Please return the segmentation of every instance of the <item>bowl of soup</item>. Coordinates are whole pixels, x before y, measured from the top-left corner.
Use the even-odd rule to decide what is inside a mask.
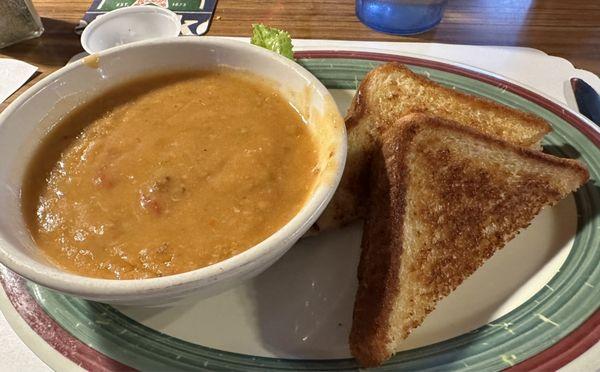
[[[346,153],[346,136],[343,120],[329,92],[314,76],[292,60],[242,42],[213,38],[181,38],[166,40],[154,40],[121,46],[90,56],[66,66],[43,79],[14,101],[0,116],[0,183],[3,187],[0,196],[0,262],[17,273],[48,288],[96,301],[133,305],[155,305],[173,302],[189,295],[213,295],[263,271],[284,254],[310,227],[330,200],[342,175]]]

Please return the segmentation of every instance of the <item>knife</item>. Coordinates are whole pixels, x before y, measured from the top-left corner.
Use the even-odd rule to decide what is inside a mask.
[[[571,78],[570,80],[580,114],[582,114],[595,123],[600,125],[600,97],[596,90],[583,80],[578,78]]]

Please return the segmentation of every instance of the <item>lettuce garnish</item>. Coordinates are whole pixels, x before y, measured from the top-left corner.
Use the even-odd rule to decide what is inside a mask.
[[[275,52],[283,56],[293,60],[293,47],[290,34],[288,32],[267,26],[263,24],[253,24],[251,44],[259,46]]]

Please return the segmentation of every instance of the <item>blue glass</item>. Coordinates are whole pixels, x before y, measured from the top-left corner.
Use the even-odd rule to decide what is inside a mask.
[[[356,0],[356,15],[364,24],[371,28],[381,32],[402,35],[407,35],[421,33],[427,31],[435,26],[441,21],[447,0]]]

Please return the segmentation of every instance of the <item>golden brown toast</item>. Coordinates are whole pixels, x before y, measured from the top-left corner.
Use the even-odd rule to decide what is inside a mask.
[[[346,123],[348,134],[348,155],[344,175],[332,201],[314,226],[314,230],[326,230],[342,226],[364,216],[364,209],[362,205],[367,195],[369,161],[382,131],[395,123],[404,115],[415,112],[427,113],[459,122],[464,125],[524,147],[538,147],[544,135],[551,131],[549,124],[539,117],[486,100],[465,94],[440,85],[420,75],[397,63],[389,63],[378,67],[368,73],[358,88],[346,118]]]
[[[452,292],[470,275],[532,221],[542,208],[554,204],[584,184],[589,178],[587,169],[575,160],[563,159],[514,145],[449,121],[420,114],[414,114],[405,117],[382,134],[380,150],[374,155],[369,204],[363,235],[361,256],[358,271],[358,287],[349,342],[352,353],[363,367],[375,366],[390,358],[413,329],[419,326],[440,300]]]

